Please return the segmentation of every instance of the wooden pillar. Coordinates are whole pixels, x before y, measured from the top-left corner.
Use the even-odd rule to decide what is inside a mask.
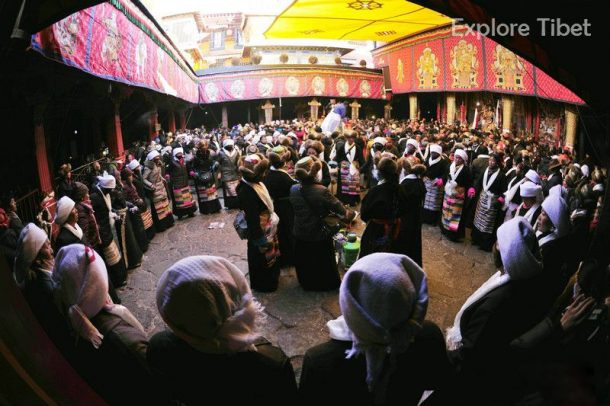
[[[150,113],[149,124],[149,141],[153,140],[158,136],[157,125],[158,112],[157,112],[156,108]]]
[[[391,111],[393,108],[390,102],[388,102],[384,107],[384,119],[386,120],[390,120],[391,118]]]
[[[577,112],[575,107],[571,105],[566,105],[565,110],[565,125],[566,129],[565,146],[571,150],[575,147],[577,129],[578,123],[578,117]]]
[[[446,120],[448,125],[452,125],[455,121],[456,115],[456,98],[454,93],[448,93],[446,96],[446,114],[447,112]]]
[[[52,177],[49,168],[46,145],[46,141],[44,129],[44,112],[46,105],[40,105],[34,106],[34,142],[39,182],[40,191],[46,193],[53,190]]]
[[[413,94],[409,95],[409,119],[413,120],[417,119],[418,113],[417,96],[416,94]]]
[[[229,127],[228,122],[228,109],[227,104],[223,104],[222,107],[222,125],[224,128],[228,128]]]
[[[176,132],[176,123],[175,114],[173,110],[169,110],[168,113],[168,131],[174,133]]]
[[[318,120],[319,112],[319,108],[321,104],[316,98],[313,98],[308,104],[310,107],[310,119],[315,122]]]
[[[512,123],[513,104],[513,100],[510,96],[504,95],[502,98],[502,103],[503,123],[502,121],[503,127],[503,132],[510,132]]]
[[[106,132],[106,142],[109,148],[111,156],[116,157],[123,156],[124,150],[120,114],[120,102],[113,102],[113,111],[111,116],[107,119]]]

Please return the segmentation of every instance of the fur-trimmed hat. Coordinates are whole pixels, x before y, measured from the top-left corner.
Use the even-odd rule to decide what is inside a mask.
[[[317,153],[319,155],[323,153],[325,149],[324,144],[322,144],[322,142],[314,140],[313,141],[309,141],[305,146],[305,150],[309,149],[310,148],[314,149]]]
[[[65,177],[71,170],[72,169],[71,164],[67,163],[66,164],[62,164],[59,168],[58,172],[60,176],[64,176]]]
[[[243,160],[239,170],[242,175],[246,181],[253,182],[257,182],[261,181],[265,173],[269,167],[269,161],[261,154],[258,153],[256,154],[247,155]]]
[[[290,154],[288,150],[282,146],[277,146],[267,152],[267,157],[269,160],[271,165],[275,168],[279,168],[283,167],[286,161]]]
[[[319,159],[315,157],[309,156],[299,160],[295,166],[295,176],[299,181],[304,182],[310,182],[314,180],[317,174],[321,169],[322,165]]]

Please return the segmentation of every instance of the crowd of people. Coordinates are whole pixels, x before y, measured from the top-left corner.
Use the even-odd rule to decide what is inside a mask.
[[[335,114],[333,132],[327,122],[293,121],[163,134],[148,145],[135,143],[121,162],[92,165],[87,184],[72,180],[70,165],[63,165],[56,192],[58,233],[51,233],[43,221],[22,226],[12,197],[2,202],[0,241],[5,255],[14,265],[15,279],[47,333],[83,377],[110,403],[261,404],[413,404],[437,405],[460,404],[555,404],[571,398],[586,405],[610,401],[609,322],[610,270],[585,256],[602,211],[607,172],[587,156],[578,163],[571,150],[542,143],[537,137],[469,130],[468,126],[418,120],[345,120]],[[125,284],[128,269],[138,267],[152,237],[174,225],[174,218],[215,213],[224,209],[239,209],[247,234],[249,281],[226,258],[199,255],[181,259],[163,273],[157,285],[156,305],[169,330],[148,338],[138,320],[121,303],[114,289]],[[281,268],[294,266],[301,288],[313,291],[339,290],[340,317],[328,323],[330,340],[306,351],[298,389],[292,365],[284,352],[259,336],[265,316],[252,291],[276,291]],[[465,301],[445,335],[426,315],[429,301],[427,279],[423,268],[421,224],[437,225],[443,235],[457,244],[466,239],[492,255],[497,271]],[[365,225],[359,259],[341,278],[335,254],[334,231],[325,219],[332,215],[348,226],[358,206]]]

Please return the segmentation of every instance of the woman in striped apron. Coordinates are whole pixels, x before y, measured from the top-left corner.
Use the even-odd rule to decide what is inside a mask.
[[[462,239],[464,234],[464,227],[462,220],[462,213],[466,197],[466,191],[470,186],[472,181],[470,171],[466,164],[468,158],[466,152],[461,149],[457,149],[454,153],[454,160],[450,167],[448,180],[445,186],[445,192],[443,201],[441,223],[441,232],[449,239],[453,241],[458,241]]]
[[[427,224],[437,225],[439,219],[442,206],[444,192],[443,187],[447,179],[449,166],[446,160],[442,156],[442,146],[433,143],[430,147],[430,155],[427,162],[427,169],[423,177],[423,181],[426,188],[426,193],[424,199],[422,214],[422,221]]]

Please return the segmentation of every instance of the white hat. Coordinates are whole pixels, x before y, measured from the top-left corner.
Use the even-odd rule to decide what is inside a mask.
[[[160,154],[157,150],[151,150],[147,155],[146,159],[147,161],[151,161],[157,157],[161,155]]]
[[[17,244],[15,261],[13,265],[14,277],[18,285],[23,288],[29,277],[29,270],[33,262],[36,258],[41,248],[48,239],[48,235],[40,228],[33,223],[29,223],[21,231]]]
[[[454,156],[459,156],[465,163],[468,162],[468,156],[466,152],[462,149],[458,149],[454,151]]]
[[[163,155],[164,154],[168,154],[172,152],[172,147],[168,145],[169,146],[165,146],[162,150]]]
[[[440,145],[436,144],[430,144],[430,152],[435,152],[439,154],[440,155],[442,155],[443,151],[442,147]]]
[[[419,144],[416,139],[410,138],[408,139],[407,140],[406,145],[411,145],[418,149],[419,145]]]
[[[539,176],[537,173],[537,172],[532,169],[531,169],[525,174],[525,178],[529,179],[532,182],[538,185],[540,185],[541,181]]]
[[[71,244],[60,249],[56,257],[52,277],[55,287],[55,295],[63,311],[67,314],[70,324],[77,334],[91,343],[95,348],[99,348],[103,339],[102,335],[89,319],[95,316],[103,309],[120,317],[128,323],[135,327],[144,335],[144,331],[141,325],[125,307],[113,304],[108,294],[108,274],[103,259],[93,249],[82,244]]]
[[[542,187],[531,182],[525,182],[520,185],[520,196],[523,197],[538,197]]]
[[[262,130],[263,131],[259,131],[259,133],[257,134],[260,138],[261,137],[266,135],[266,131]]]
[[[75,205],[75,203],[69,196],[64,196],[57,202],[55,219],[54,220],[55,224],[62,225],[66,222],[71,212]]]
[[[222,146],[223,144],[223,148],[227,147],[228,146],[232,146],[234,145],[234,141],[231,139],[228,138],[224,140]]]
[[[108,189],[114,189],[116,186],[116,178],[105,171],[104,171],[103,175],[97,177],[98,181],[97,185],[101,188]]]
[[[567,204],[563,199],[560,194],[552,193],[542,202],[542,208],[548,216],[555,228],[557,237],[563,237],[569,232],[570,224]]]
[[[581,169],[580,167],[582,173],[584,177],[589,177],[590,171],[589,166],[585,164],[586,165],[582,165]]]
[[[162,274],[157,285],[156,302],[160,315],[174,333],[181,339],[197,350],[207,353],[228,353],[253,349],[253,341],[258,338],[257,325],[263,318],[262,307],[254,299],[247,281],[240,270],[225,258],[213,256],[192,256],[179,260]]]
[[[376,399],[383,403],[387,381],[380,379],[384,372],[390,374],[396,356],[407,350],[413,339],[420,329],[426,314],[428,302],[427,278],[421,268],[412,260],[404,255],[388,253],[374,253],[357,260],[345,275],[340,287],[339,302],[342,313],[348,328],[352,332],[353,342],[348,358],[361,353],[365,354],[367,369],[366,382],[370,390],[375,392]],[[386,362],[388,354],[394,360]]]
[[[535,233],[529,222],[523,216],[518,216],[506,222],[499,227],[497,231],[497,245],[502,261],[504,269],[509,275],[511,280],[521,280],[530,278],[539,274],[542,270],[542,264],[539,258],[539,252],[537,240]]]
[[[184,154],[184,149],[182,147],[178,147],[173,149],[173,157],[175,157],[179,154]]]
[[[375,137],[373,141],[375,144],[377,143],[382,145],[386,145],[387,141],[384,137]]]
[[[136,159],[132,159],[127,165],[128,168],[133,171],[134,170],[141,166],[140,165],[139,161]]]

